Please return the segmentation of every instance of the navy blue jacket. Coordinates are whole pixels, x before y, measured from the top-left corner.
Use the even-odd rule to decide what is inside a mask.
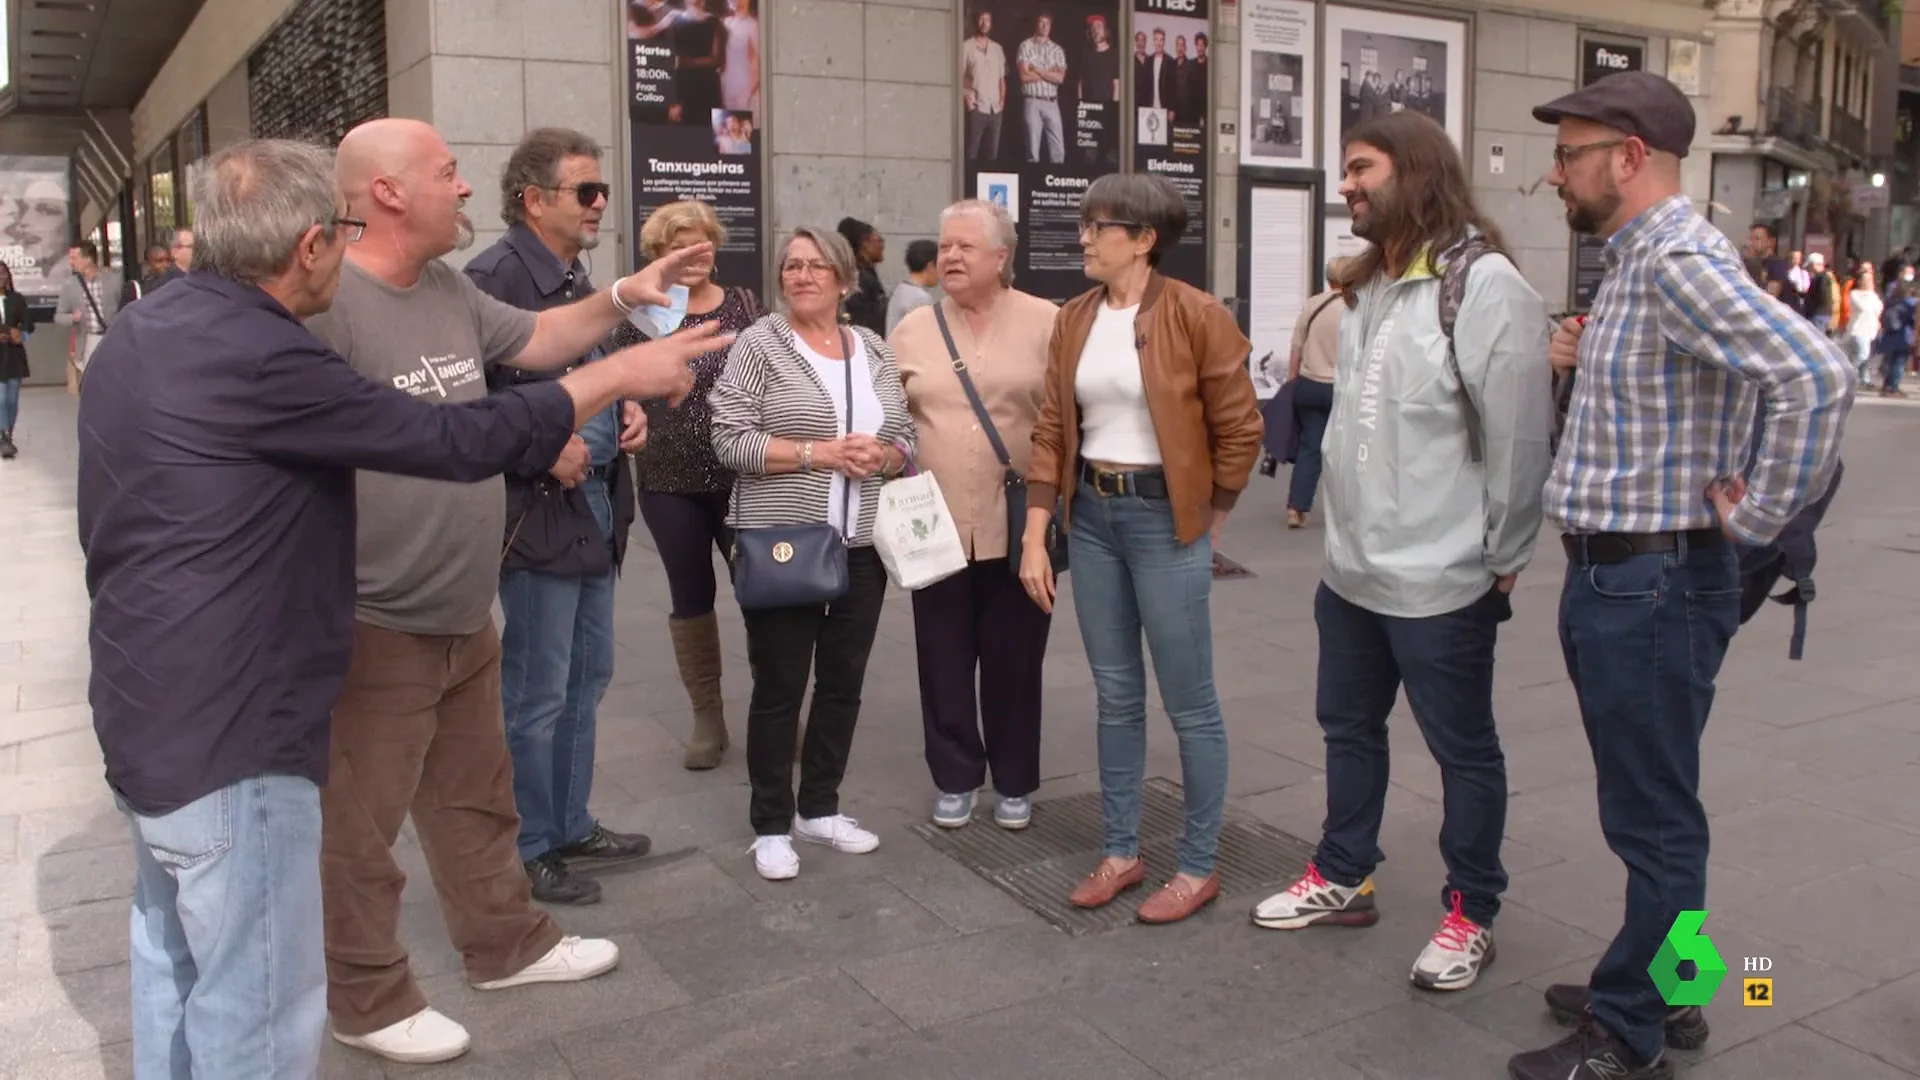
[[[595,577],[621,566],[637,504],[631,457],[616,450],[609,465],[590,474],[581,487],[566,489],[551,477],[552,458],[534,467],[510,471],[506,477],[507,510],[503,570],[530,570],[567,577]],[[530,229],[516,224],[500,239],[469,261],[465,271],[483,293],[524,310],[540,311],[574,302],[597,291],[579,260],[567,267]],[[539,372],[497,365],[488,371],[488,385],[494,391],[558,378],[564,371]],[[584,483],[608,484],[613,516],[612,537],[605,536],[584,493]]]
[[[569,394],[551,382],[458,405],[431,405],[360,376],[265,291],[197,270],[125,309],[96,348],[78,409],[78,524],[92,606],[90,703],[110,785],[138,814],[162,815],[247,777],[290,774],[326,783],[330,716],[350,661],[356,592],[356,468],[468,483],[555,458],[574,429],[575,409]]]

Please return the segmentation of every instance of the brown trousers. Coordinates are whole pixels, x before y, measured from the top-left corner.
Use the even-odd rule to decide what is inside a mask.
[[[516,844],[519,827],[500,694],[500,642],[492,625],[468,637],[416,636],[358,623],[349,674],[333,715],[329,782],[322,792],[322,880],[330,1013],[341,1034],[364,1035],[402,1021],[427,1007],[397,934],[405,876],[391,850],[410,810],[452,942],[461,951],[467,976],[476,982],[503,978],[526,968],[560,943],[561,931],[546,913],[535,906]]]

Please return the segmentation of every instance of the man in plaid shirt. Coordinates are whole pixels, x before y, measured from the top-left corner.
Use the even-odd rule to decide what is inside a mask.
[[[1550,182],[1560,191],[1572,229],[1607,238],[1607,272],[1584,332],[1571,319],[1554,338],[1554,363],[1577,372],[1563,441],[1545,492],[1545,515],[1562,530],[1569,561],[1560,614],[1561,643],[1595,761],[1601,825],[1610,846],[1628,867],[1625,924],[1584,986],[1553,986],[1545,993],[1551,1013],[1578,1030],[1559,1043],[1511,1059],[1513,1080],[1665,1080],[1674,1074],[1665,1047],[1699,1047],[1708,1033],[1698,1007],[1668,1008],[1648,969],[1681,911],[1704,909],[1709,825],[1699,795],[1700,742],[1725,650],[1739,623],[1742,597],[1736,545],[1764,546],[1830,483],[1857,376],[1834,342],[1751,280],[1735,247],[1681,195],[1680,164],[1694,137],[1694,113],[1683,93],[1658,75],[1618,73],[1534,110],[1535,119],[1559,126]],[[1756,447],[1753,437],[1761,407],[1767,420]]]

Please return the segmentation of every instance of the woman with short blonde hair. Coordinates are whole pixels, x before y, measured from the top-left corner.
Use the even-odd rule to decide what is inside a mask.
[[[659,400],[643,402],[648,428],[647,443],[635,456],[639,508],[667,574],[672,610],[668,624],[680,674],[695,715],[683,765],[700,771],[717,767],[729,745],[722,698],[722,656],[715,604],[718,589],[711,552],[728,550],[732,537],[724,522],[734,476],[718,460],[712,447],[709,393],[727,365],[727,350],[717,349],[694,359],[695,388],[678,407]],[[714,278],[714,257],[708,254],[689,263],[680,281],[670,292],[674,305],[642,310],[660,333],[717,321],[725,335],[738,335],[760,316],[758,299],[747,288],[724,288]],[[717,252],[727,233],[708,203],[692,200],[661,205],[641,228],[641,248],[650,259],[710,241]],[[644,340],[647,334],[625,322],[614,333],[615,348]]]
[[[1007,470],[1023,476],[1031,455],[1033,430],[1041,409],[1049,346],[1059,309],[1048,300],[1009,288],[1017,231],[1004,208],[971,198],[954,204],[941,213],[937,263],[946,299],[906,314],[891,337],[917,434],[916,463],[938,481],[968,561],[967,570],[912,593],[926,760],[937,791],[932,819],[943,828],[962,828],[973,819],[975,794],[990,776],[996,797],[992,817],[1001,828],[1024,829],[1031,817],[1030,795],[1039,787],[1043,668],[1052,617],[1024,592],[1018,576],[1020,532],[1009,528]],[[1025,502],[1012,508],[1024,523]]]
[[[791,879],[800,869],[794,838],[856,855],[876,849],[878,837],[841,812],[840,789],[850,755],[868,663],[888,581],[872,542],[881,486],[906,468],[916,437],[892,351],[877,334],[839,323],[840,306],[858,279],[852,252],[839,234],[798,228],[780,248],[778,314],[766,316],[738,336],[713,395],[713,444],[720,460],[739,475],[729,522],[737,531],[830,524],[845,545],[846,589],[831,601],[757,605],[743,611],[753,687],[747,722],[747,760],[756,870],[769,881]],[[810,680],[813,704],[805,726],[798,790],[793,784],[793,752]],[[736,581],[744,565],[734,554]]]

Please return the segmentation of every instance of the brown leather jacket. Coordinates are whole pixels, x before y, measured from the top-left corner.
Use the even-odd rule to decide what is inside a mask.
[[[1260,452],[1265,428],[1247,365],[1251,344],[1221,302],[1210,294],[1156,273],[1149,280],[1135,323],[1150,414],[1159,442],[1178,539],[1185,545],[1197,541],[1211,526],[1210,507],[1229,511],[1249,481]],[[1050,345],[1043,403],[1033,436],[1033,452],[1027,473],[1029,506],[1053,510],[1057,494],[1067,493],[1064,528],[1070,527],[1072,494],[1078,487],[1080,430],[1075,380],[1081,354],[1105,294],[1104,285],[1067,302],[1057,319]]]

